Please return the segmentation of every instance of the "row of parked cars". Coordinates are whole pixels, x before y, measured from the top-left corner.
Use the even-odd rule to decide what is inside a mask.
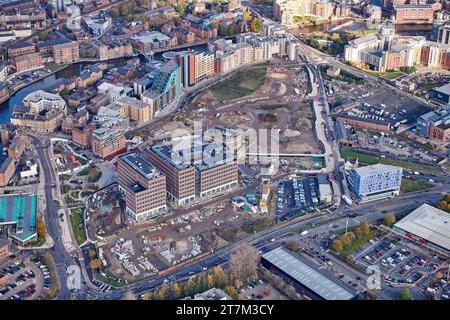
[[[41,269],[43,276],[43,288],[44,290],[48,290],[50,285],[51,280],[51,276],[49,271],[48,266],[43,263],[42,263],[40,259],[36,257],[31,260],[35,265]]]

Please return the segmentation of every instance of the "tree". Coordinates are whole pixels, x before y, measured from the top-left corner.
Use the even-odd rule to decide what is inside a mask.
[[[219,25],[218,32],[219,36],[227,36],[228,34],[228,29],[227,27],[223,25]]]
[[[237,299],[238,298],[238,294],[236,288],[235,288],[231,286],[227,286],[224,288],[224,292],[234,299]]]
[[[233,254],[230,258],[229,263],[231,272],[235,279],[239,280],[244,282],[253,277],[257,277],[257,265],[260,258],[258,250],[251,245],[245,244],[238,248],[237,252]]]
[[[127,291],[124,295],[122,299],[123,300],[136,300],[136,298],[132,292],[131,290],[129,291]]]
[[[361,231],[363,236],[370,236],[371,233],[370,228],[370,227],[367,221],[363,221],[363,223],[362,221],[360,225]]]
[[[344,248],[350,246],[352,242],[347,235],[343,234],[345,235],[342,235],[338,238]]]
[[[129,13],[129,9],[127,5],[126,4],[122,4],[124,5],[121,5],[120,10],[120,14],[123,16],[127,16]]]
[[[90,268],[93,270],[100,268],[100,267],[102,264],[101,260],[99,259],[93,259],[95,260],[91,260],[90,264]]]
[[[357,239],[356,238],[355,234],[351,231],[348,231],[346,235],[348,239],[352,242],[353,242]]]
[[[183,296],[191,296],[193,294],[194,290],[195,284],[192,279],[190,279],[184,284],[183,289]]]
[[[331,36],[331,41],[336,42],[340,41],[341,39],[339,34],[335,32],[335,34],[334,32]]]
[[[242,19],[245,21],[250,21],[252,17],[250,12],[249,8],[245,8],[242,13]]]
[[[111,18],[116,18],[120,16],[121,12],[119,7],[114,7],[110,9],[109,14],[113,17]]]
[[[213,267],[212,274],[214,288],[215,287],[221,288],[225,286],[226,280],[226,275],[224,271],[220,266]]]
[[[48,33],[44,31],[41,31],[39,34],[39,40],[44,41],[48,40]]]
[[[343,246],[341,241],[338,239],[337,239],[333,241],[332,246],[333,250],[339,253],[343,250]]]
[[[262,27],[262,23],[260,19],[254,18],[251,20],[250,27],[250,28],[252,32],[259,33],[261,31]]]
[[[184,3],[178,3],[176,7],[176,11],[178,12],[180,16],[183,16],[185,13],[186,8],[186,4]]]
[[[409,289],[408,288],[404,288],[401,293],[398,297],[398,300],[412,300]]]
[[[227,35],[230,36],[232,36],[236,34],[237,32],[237,28],[236,24],[230,24],[228,27],[227,31]]]
[[[384,224],[388,227],[392,227],[395,223],[396,222],[396,218],[394,214],[391,213],[387,213],[389,214],[384,215],[384,220],[383,218]]]
[[[172,290],[172,294],[174,298],[174,299],[178,299],[181,295],[181,289],[177,282],[173,283]]]
[[[46,226],[41,216],[40,215],[37,219],[36,225],[37,227],[37,233],[38,237],[45,237],[47,232]]]

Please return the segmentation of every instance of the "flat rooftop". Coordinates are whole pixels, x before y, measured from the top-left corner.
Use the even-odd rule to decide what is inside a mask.
[[[423,204],[415,210],[396,223],[394,227],[417,236],[440,247],[450,251],[450,214],[427,204]]]
[[[149,180],[161,176],[161,173],[156,169],[146,160],[139,155],[135,153],[130,153],[132,154],[128,154],[118,157],[121,159],[132,168],[142,176],[147,179]]]
[[[279,247],[267,253],[262,255],[262,258],[269,262],[285,273],[316,294],[326,300],[351,300],[357,295],[349,288],[347,288],[337,280],[326,274],[301,257],[293,254],[287,250],[281,247]]]
[[[372,165],[361,167],[354,169],[358,174],[360,176],[369,176],[374,174],[378,174],[382,173],[395,171],[398,170],[402,170],[402,168],[400,167],[390,165],[380,164],[374,164],[376,165]]]
[[[435,91],[448,95],[450,95],[450,83],[446,84],[442,86],[435,88],[434,88],[430,90]]]
[[[36,235],[37,205],[37,195],[5,195],[0,197],[0,225],[5,225],[16,224],[16,232],[8,235],[19,240],[20,241],[25,241]]]

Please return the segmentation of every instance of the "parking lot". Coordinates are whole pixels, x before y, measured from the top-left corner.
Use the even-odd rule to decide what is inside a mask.
[[[40,296],[42,289],[45,289],[45,284],[42,283],[47,280],[42,277],[48,277],[48,270],[43,270],[34,265],[28,260],[24,262],[19,260],[14,262],[10,261],[0,266],[0,300],[30,300],[35,299]]]
[[[305,213],[310,210],[319,205],[319,192],[316,178],[311,177],[309,178],[294,178],[290,180],[280,182],[278,185],[277,196],[277,219],[281,220],[285,220],[295,215]]]
[[[357,252],[355,259],[356,264],[364,268],[375,265],[379,266],[385,281],[392,285],[399,286],[399,285],[412,284],[417,285],[427,278],[432,278],[436,271],[446,263],[446,259],[441,258],[434,254],[423,251],[416,250],[409,241],[392,236],[386,236],[377,241],[372,241],[369,246]]]
[[[240,300],[284,300],[287,298],[275,289],[271,285],[267,283],[262,280],[259,280],[254,283],[249,285],[241,290],[240,295]]]

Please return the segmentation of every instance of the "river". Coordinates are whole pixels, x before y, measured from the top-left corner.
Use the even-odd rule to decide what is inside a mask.
[[[346,20],[339,20],[315,26],[304,27],[300,29],[295,29],[289,30],[300,35],[304,35],[309,33],[320,32],[324,32],[324,33],[336,31],[337,32],[348,31],[367,30],[368,28],[365,22],[354,21],[345,19]],[[396,31],[399,35],[404,36],[427,36],[431,32],[433,25],[415,24],[412,25],[408,24],[402,25],[396,25]]]
[[[16,105],[21,105],[24,97],[33,92],[39,90],[45,90],[50,87],[51,87],[55,80],[62,78],[74,79],[79,75],[81,70],[88,64],[93,64],[93,62],[81,62],[70,65],[66,68],[55,73],[30,85],[19,90],[6,101],[0,105],[0,124],[9,123],[11,115]],[[116,66],[123,66],[127,60],[132,58],[120,58],[115,60],[103,61]],[[188,49],[191,49],[198,52],[206,51],[207,45],[196,45]],[[154,60],[161,60],[163,52],[159,52],[154,55]],[[146,60],[143,56],[139,56],[142,62]],[[183,49],[173,50],[175,51],[188,50],[185,48]]]

